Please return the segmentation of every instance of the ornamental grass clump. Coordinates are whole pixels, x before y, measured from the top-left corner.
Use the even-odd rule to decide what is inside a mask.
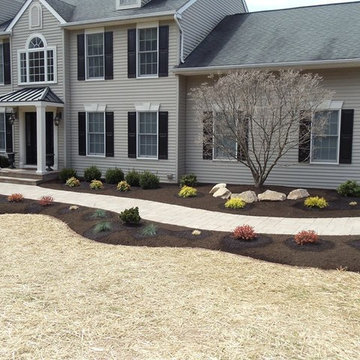
[[[178,196],[183,198],[196,197],[197,195],[197,189],[194,188],[189,186],[183,186],[178,194]]]
[[[225,204],[225,208],[232,209],[243,209],[246,205],[245,201],[241,200],[243,199],[236,198],[232,198],[234,199],[229,199]]]
[[[139,214],[139,209],[138,207],[134,207],[134,208],[127,209],[120,213],[119,217],[125,224],[132,225],[137,225],[140,223],[141,219],[140,215]]]
[[[103,232],[108,232],[112,230],[112,224],[109,222],[101,222],[97,224],[96,224],[93,230],[94,233],[97,234]]]
[[[23,201],[24,200],[24,196],[23,195],[19,193],[16,193],[11,195],[7,197],[8,201],[8,202],[13,203],[19,203]]]
[[[141,234],[142,236],[147,237],[152,237],[157,235],[158,231],[158,227],[154,224],[149,224],[142,229]]]
[[[90,184],[90,189],[95,190],[103,189],[104,185],[103,185],[102,181],[98,180],[92,180]]]
[[[65,185],[71,188],[78,187],[80,186],[80,179],[79,181],[76,177],[72,177],[67,180]]]
[[[105,218],[107,215],[106,211],[101,209],[96,209],[98,210],[95,210],[91,217],[95,219],[100,218]]]
[[[248,241],[252,241],[256,239],[257,235],[255,232],[254,228],[248,225],[244,225],[236,228],[233,232],[233,237],[237,240]]]
[[[54,200],[52,196],[44,196],[40,198],[38,202],[39,204],[40,205],[44,207],[49,206],[54,202]]]
[[[327,207],[328,207],[328,203],[325,198],[316,196],[317,197],[311,197],[307,198],[304,202],[304,205],[309,208],[316,208],[323,209]]]
[[[123,181],[119,182],[117,186],[117,190],[121,192],[127,192],[131,190],[131,186],[126,182],[128,181]]]
[[[308,230],[310,231],[302,231],[297,234],[294,239],[296,244],[299,245],[314,244],[318,242],[319,242],[319,238],[318,234],[314,231],[312,230]]]

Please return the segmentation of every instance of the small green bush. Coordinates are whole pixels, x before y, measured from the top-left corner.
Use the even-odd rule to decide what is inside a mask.
[[[149,224],[142,229],[141,234],[142,236],[147,237],[152,237],[157,235],[157,233],[158,229],[156,225],[152,224]]]
[[[134,170],[129,171],[125,177],[126,182],[131,186],[135,187],[139,187],[140,185],[140,173]]]
[[[133,208],[127,209],[120,213],[119,217],[124,223],[129,224],[136,225],[140,223],[141,219],[140,214],[139,216],[139,211],[138,207]]]
[[[61,170],[59,174],[59,179],[64,183],[66,183],[68,179],[73,178],[73,177],[77,178],[77,174],[75,170],[72,168],[65,168]]]
[[[194,188],[189,186],[183,186],[178,194],[178,196],[183,198],[196,197],[197,195],[197,189]]]
[[[159,188],[160,181],[159,177],[152,173],[148,171],[146,171],[140,175],[140,187],[145,190],[148,189],[155,189]]]
[[[92,180],[90,184],[90,189],[94,190],[98,190],[103,188],[104,186],[102,182],[103,181],[97,180]]]
[[[90,183],[93,180],[100,180],[102,175],[101,171],[95,166],[88,167],[90,168],[85,169],[84,174],[85,181]]]
[[[358,185],[356,181],[346,181],[346,182],[340,185],[337,189],[338,194],[342,196],[349,197],[360,197],[360,185]]]
[[[118,183],[117,188],[118,191],[125,192],[130,191],[131,189],[130,185],[125,181],[122,181]]]
[[[236,198],[232,198],[234,199],[229,199],[225,204],[225,208],[232,209],[243,209],[246,205],[246,204],[242,199]]]
[[[317,208],[322,209],[328,207],[328,203],[325,198],[316,196],[317,197],[311,197],[307,198],[304,202],[304,205],[309,208]]]
[[[0,168],[8,168],[10,165],[8,158],[4,156],[0,156]]]
[[[96,225],[93,230],[95,234],[97,234],[103,232],[107,232],[112,230],[112,226],[110,222],[101,222],[97,224]]]
[[[97,211],[96,209],[91,217],[96,219],[97,218],[105,218],[107,215],[106,211],[101,209],[97,209]]]
[[[187,186],[192,187],[196,187],[197,185],[197,179],[196,175],[193,174],[183,175],[180,181],[180,186],[182,187]]]
[[[76,187],[80,186],[80,182],[76,177],[72,177],[67,180],[65,185],[72,188],[75,187]]]
[[[122,181],[124,180],[124,174],[122,170],[117,168],[113,169],[108,169],[105,175],[105,179],[106,183],[111,184],[117,184]]]

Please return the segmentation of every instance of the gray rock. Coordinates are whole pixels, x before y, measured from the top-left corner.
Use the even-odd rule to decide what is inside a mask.
[[[222,187],[218,189],[213,195],[214,198],[219,198],[226,199],[226,200],[230,198],[232,194],[227,188]]]
[[[246,191],[239,194],[232,194],[231,198],[237,198],[241,199],[247,203],[250,204],[258,201],[258,199],[256,193],[253,191]]]
[[[284,201],[286,200],[286,196],[285,194],[269,190],[268,190],[263,193],[258,195],[259,202],[260,201]]]
[[[305,189],[297,189],[290,192],[287,198],[289,200],[296,200],[306,198],[310,196],[309,192]]]
[[[217,192],[218,190],[222,188],[226,188],[227,186],[227,184],[223,183],[221,183],[216,185],[210,190],[209,194],[213,194]]]

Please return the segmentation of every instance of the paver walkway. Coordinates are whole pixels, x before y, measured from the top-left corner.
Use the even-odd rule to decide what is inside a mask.
[[[15,193],[21,193],[26,198],[36,200],[45,195],[51,195],[54,199],[57,202],[102,209],[110,211],[119,212],[127,208],[138,206],[139,208],[141,217],[146,220],[161,223],[187,227],[193,229],[231,232],[237,226],[244,224],[248,224],[254,227],[258,233],[269,234],[285,234],[292,235],[302,230],[314,230],[321,235],[360,235],[360,218],[292,218],[266,217],[239,215],[196,209],[144,200],[134,199],[112,196],[56,190],[26,185],[17,185],[0,183],[0,194],[5,195],[9,195]]]

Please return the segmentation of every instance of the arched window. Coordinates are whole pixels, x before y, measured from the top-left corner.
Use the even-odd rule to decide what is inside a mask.
[[[55,69],[56,65],[56,47],[48,47],[45,39],[42,35],[38,34],[37,35],[33,35],[28,39],[25,50],[19,52],[20,84],[29,83],[56,82],[55,77],[56,73]]]
[[[30,29],[38,29],[42,28],[42,9],[40,4],[39,3],[35,3],[30,7],[29,16],[29,25]]]

